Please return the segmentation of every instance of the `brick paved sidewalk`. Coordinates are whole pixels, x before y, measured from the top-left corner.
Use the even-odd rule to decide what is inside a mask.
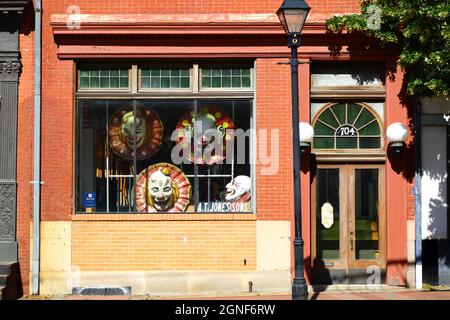
[[[321,292],[313,294],[310,297],[311,300],[450,300],[450,291],[414,291],[404,290],[406,291],[392,292],[365,292],[361,293],[331,292]]]
[[[309,294],[309,300],[450,300],[450,291],[423,291],[404,290],[396,292],[350,292],[346,291],[342,292],[317,292]],[[291,295],[276,295],[252,296],[246,295],[246,296],[207,298],[201,298],[208,300],[291,300]]]

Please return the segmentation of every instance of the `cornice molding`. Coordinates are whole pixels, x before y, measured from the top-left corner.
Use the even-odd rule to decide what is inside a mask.
[[[62,59],[131,58],[186,58],[197,57],[224,58],[289,57],[290,53],[287,43],[285,31],[275,14],[163,14],[114,14],[110,15],[82,14],[77,15],[53,14],[50,20],[55,42],[58,46],[58,57]],[[338,60],[352,55],[373,56],[374,52],[379,55],[392,55],[392,49],[377,48],[377,41],[366,36],[346,33],[332,34],[327,31],[324,16],[312,15],[307,21],[302,33],[303,44],[298,53],[306,58],[319,56],[326,59],[332,56]],[[377,60],[384,58],[380,56]]]
[[[174,35],[178,34],[187,35],[221,35],[225,34],[234,35],[284,35],[284,29],[275,14],[189,14],[185,15],[177,14],[137,14],[133,15],[115,14],[110,15],[78,14],[69,15],[65,14],[52,14],[50,23],[55,36],[72,35],[158,35],[169,34]],[[324,22],[309,20],[304,29],[303,34],[326,33]]]

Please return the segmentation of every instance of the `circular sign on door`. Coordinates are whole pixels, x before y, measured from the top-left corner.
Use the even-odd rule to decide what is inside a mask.
[[[323,226],[327,229],[329,229],[333,226],[334,222],[334,209],[332,205],[328,202],[325,202],[321,208],[321,222]]]

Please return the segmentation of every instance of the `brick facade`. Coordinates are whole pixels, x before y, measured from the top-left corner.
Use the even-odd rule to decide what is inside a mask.
[[[285,65],[279,65],[279,63],[287,61],[283,59],[257,59],[256,64],[256,76],[257,130],[265,129],[267,130],[279,130],[279,146],[278,150],[281,161],[280,161],[277,175],[262,175],[261,172],[268,164],[258,164],[257,187],[257,207],[258,219],[265,220],[290,220],[290,214],[293,209],[292,201],[288,200],[293,198],[293,191],[288,186],[292,186],[293,178],[291,172],[292,164],[291,129],[286,125],[292,122],[291,117],[291,101],[290,78],[285,75],[289,75],[290,67]],[[270,154],[276,150],[270,150],[266,153]],[[268,145],[270,145],[270,137],[268,134]],[[285,190],[285,192],[280,192],[280,190]]]
[[[30,231],[32,218],[33,186],[30,182],[33,180],[33,128],[34,106],[34,17],[32,11],[26,11],[23,23],[20,30],[20,36],[19,40],[22,62],[22,71],[19,82],[18,134],[17,153],[17,179],[18,183],[17,224],[17,234],[19,245],[19,257],[23,288],[24,293],[28,293],[28,283],[30,268],[30,239],[31,235]]]
[[[103,0],[61,0],[48,3],[44,2],[44,8],[48,14],[53,13],[65,13],[68,7],[74,5],[79,6],[83,14],[104,14],[125,13],[134,14],[151,13],[155,14],[200,13],[274,13],[279,7],[282,1],[276,0],[249,0],[245,1],[235,0],[196,0],[186,1],[174,0],[168,1],[150,0],[121,0],[106,4]],[[312,8],[311,14],[318,14],[329,15],[337,13],[355,13],[359,11],[360,4],[360,0],[311,0],[307,2]]]
[[[78,266],[85,271],[156,271],[160,270],[185,271],[239,271],[256,270],[256,221],[126,221],[72,220],[74,176],[74,90],[75,62],[71,60],[60,60],[57,56],[57,48],[50,23],[52,14],[65,14],[69,5],[79,5],[82,14],[180,14],[275,13],[282,0],[194,0],[190,1],[124,0],[109,2],[107,6],[103,0],[71,0],[47,1],[43,0],[42,87],[42,178],[41,217],[43,221],[72,221],[72,265]],[[278,63],[288,61],[283,58],[257,58],[256,63],[256,129],[279,130],[280,146],[280,161],[278,175],[268,176],[261,174],[266,165],[259,163],[257,167],[256,206],[258,221],[292,221],[293,202],[292,183],[291,105],[289,67]],[[23,68],[20,84],[19,109],[18,179],[19,183],[18,226],[22,279],[25,294],[28,290],[30,258],[30,232],[32,212],[32,153],[34,37],[32,14],[29,14],[20,39]],[[336,13],[353,13],[359,11],[360,0],[309,0],[308,4],[312,7],[311,17],[318,21]],[[309,115],[309,86],[303,86],[301,90],[302,117]],[[304,219],[305,258],[310,257],[309,220],[309,215]],[[406,260],[405,244],[394,245],[391,256],[397,261]],[[396,261],[392,277],[404,284],[404,263]],[[405,198],[405,202],[391,208],[412,212],[414,198]],[[309,190],[302,194],[304,212],[309,213]],[[309,67],[301,66],[301,82],[309,77]],[[302,189],[309,185],[309,172],[302,175]],[[399,177],[395,183],[406,188],[403,178]],[[392,221],[399,222],[405,217],[400,215]],[[403,120],[407,115],[399,111]]]

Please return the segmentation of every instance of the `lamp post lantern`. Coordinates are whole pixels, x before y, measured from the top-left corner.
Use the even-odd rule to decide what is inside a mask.
[[[295,273],[292,288],[292,300],[308,300],[308,289],[304,275],[304,257],[303,250],[304,242],[302,236],[301,188],[300,181],[300,156],[301,150],[300,146],[299,119],[299,104],[298,81],[298,69],[299,63],[297,50],[301,43],[301,32],[310,9],[306,2],[302,0],[285,0],[277,12],[277,14],[288,36],[288,45],[291,49],[291,58],[290,62],[291,66],[292,90],[292,119],[293,141],[294,179],[294,200],[295,222],[294,256],[295,268]]]

